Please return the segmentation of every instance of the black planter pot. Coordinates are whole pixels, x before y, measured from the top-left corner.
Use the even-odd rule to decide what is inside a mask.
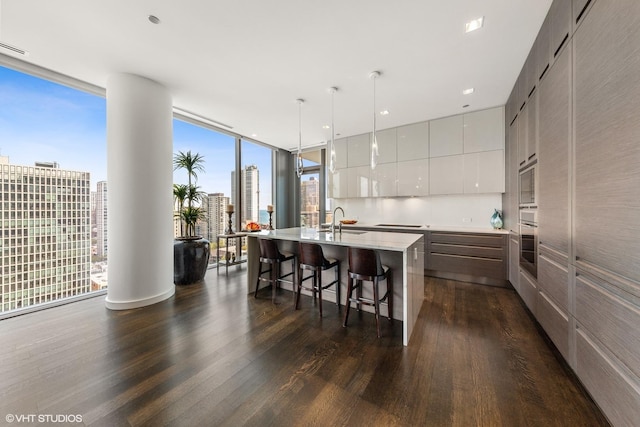
[[[174,283],[177,285],[187,285],[199,282],[204,278],[207,269],[210,253],[210,246],[209,241],[199,236],[195,237],[176,238],[174,242]]]

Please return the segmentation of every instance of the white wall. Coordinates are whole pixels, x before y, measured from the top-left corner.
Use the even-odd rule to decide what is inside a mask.
[[[338,205],[344,209],[346,218],[357,219],[361,224],[373,225],[382,223],[427,225],[472,227],[477,228],[491,228],[490,219],[495,209],[502,210],[502,194],[498,193],[491,194],[463,195],[451,195],[403,198],[366,198],[332,199],[330,206],[332,210]]]

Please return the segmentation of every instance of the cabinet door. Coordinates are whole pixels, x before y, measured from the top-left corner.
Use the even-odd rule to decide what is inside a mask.
[[[567,254],[569,250],[569,153],[571,141],[571,119],[570,115],[571,101],[571,50],[570,45],[556,61],[545,80],[540,85],[538,90],[540,103],[539,107],[538,203],[539,241],[543,244],[554,248]]]
[[[348,196],[347,169],[337,169],[334,173],[327,173],[328,181],[328,197],[333,198],[347,198]]]
[[[558,306],[565,312],[569,312],[569,275],[567,265],[562,265],[558,262],[543,254],[541,254],[538,259],[539,263],[538,268],[538,282],[540,289],[543,289],[546,293],[554,302]]]
[[[427,159],[429,156],[429,122],[421,122],[419,123],[397,127],[397,158],[398,162],[420,159]]]
[[[566,45],[572,30],[571,20],[572,14],[572,0],[554,0],[550,9],[551,19],[551,44],[554,60],[557,58],[561,51]]]
[[[537,58],[537,76],[538,80],[543,79],[549,69],[552,55],[551,46],[550,21],[551,17],[550,13],[548,13],[539,32],[536,42]]]
[[[393,197],[397,196],[397,163],[386,163],[384,164],[378,164],[375,169],[370,172],[371,184],[370,197]]]
[[[522,168],[527,162],[528,153],[527,150],[527,143],[528,131],[527,127],[528,115],[528,105],[526,105],[520,112],[517,119],[517,125],[518,161],[518,168]]]
[[[353,167],[370,165],[370,134],[364,134],[360,135],[354,136],[347,138],[347,163],[349,168]]]
[[[534,160],[537,154],[538,138],[538,103],[537,101],[538,95],[536,90],[529,99],[526,109],[527,121],[526,153],[526,162],[528,163]]]
[[[376,132],[376,138],[378,145],[378,149],[379,157],[378,162],[379,164],[394,163],[397,161],[397,149],[396,136],[397,132],[395,127],[390,129],[382,130]]]
[[[488,151],[502,149],[504,148],[504,108],[500,107],[466,114],[463,115],[463,133],[464,153],[472,153],[482,151]]]
[[[506,181],[508,185],[506,189],[507,193],[506,202],[503,207],[504,228],[509,230],[518,233],[519,195],[519,184],[518,179],[519,175],[518,154],[518,128],[517,130],[518,121],[516,120],[509,126],[507,144],[508,150],[505,150],[506,162],[507,166],[506,171],[508,178]]]
[[[335,139],[334,142],[336,154],[336,169],[343,169],[348,166],[347,155],[347,138],[342,138],[340,139]],[[330,159],[331,158],[327,157],[327,166],[329,163]],[[327,150],[327,156],[331,156],[329,150]]]
[[[370,179],[370,166],[359,166],[361,167],[347,168],[347,197],[352,198],[369,197]]]
[[[421,159],[412,161],[400,162],[397,165],[397,196],[425,196],[429,194],[429,159]]]
[[[636,0],[617,0],[613,1],[596,1],[573,38],[575,59],[574,81],[575,147],[575,240],[577,257],[637,282],[640,282],[640,254],[638,239],[640,231],[640,145],[638,137],[640,130],[640,58],[637,52],[640,45],[640,3]]]
[[[485,193],[504,192],[504,150],[496,150],[492,151],[464,154],[464,193]]]
[[[536,318],[549,337],[566,360],[569,360],[569,318],[567,312],[558,307],[553,300],[549,298],[545,292],[539,291],[536,306]]]
[[[516,291],[520,294],[519,277],[519,235],[510,232],[509,245],[509,261],[508,274],[509,280]]]
[[[429,159],[429,182],[430,194],[462,194],[464,190],[464,155],[458,155],[456,156],[450,156],[433,158]]]
[[[429,140],[430,146],[430,158],[437,157],[454,155],[463,153],[463,116],[459,115],[430,121],[429,126],[429,130],[430,136]]]

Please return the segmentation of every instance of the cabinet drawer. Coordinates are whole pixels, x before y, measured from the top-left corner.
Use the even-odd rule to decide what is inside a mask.
[[[640,395],[638,391],[640,386],[635,380],[626,375],[620,367],[601,349],[590,338],[585,332],[579,328],[576,335],[576,372],[582,383],[597,403],[600,408],[612,424],[618,426],[635,426],[640,418]]]
[[[459,255],[455,255],[435,253],[431,253],[428,268],[437,271],[443,271],[470,275],[475,276],[505,279],[505,270],[503,260],[480,258]]]
[[[430,241],[434,243],[442,243],[459,244],[471,246],[482,246],[497,247],[501,248],[505,246],[505,238],[503,235],[481,234],[472,234],[432,232],[430,234]]]
[[[640,307],[614,294],[606,289],[606,284],[597,283],[595,280],[580,273],[576,279],[576,318],[593,336],[613,353],[636,375],[640,377],[640,327]]]
[[[542,255],[540,255],[538,259],[539,260],[538,273],[538,283],[540,288],[544,290],[559,307],[564,311],[568,311],[568,269]]]
[[[537,306],[537,298],[538,290],[536,281],[526,273],[521,270],[519,276],[519,292],[520,296],[526,305],[529,309],[535,316],[537,312],[536,308]]]
[[[537,311],[536,316],[538,321],[564,358],[565,360],[569,360],[569,339],[568,334],[569,322],[567,314],[548,298],[543,291],[539,291],[536,309]]]
[[[489,247],[473,246],[444,243],[432,243],[430,247],[431,254],[441,254],[460,255],[465,256],[487,258],[502,261],[504,257],[504,252],[503,248],[495,247]]]

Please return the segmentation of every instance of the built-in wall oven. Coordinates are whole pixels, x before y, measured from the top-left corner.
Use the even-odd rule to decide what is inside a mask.
[[[519,176],[519,204],[520,208],[526,208],[531,209],[537,207],[536,188],[537,179],[536,172],[536,165],[534,164],[520,171]]]
[[[531,273],[535,277],[537,278],[538,253],[537,211],[533,209],[521,209],[519,221],[520,235],[520,266]]]

